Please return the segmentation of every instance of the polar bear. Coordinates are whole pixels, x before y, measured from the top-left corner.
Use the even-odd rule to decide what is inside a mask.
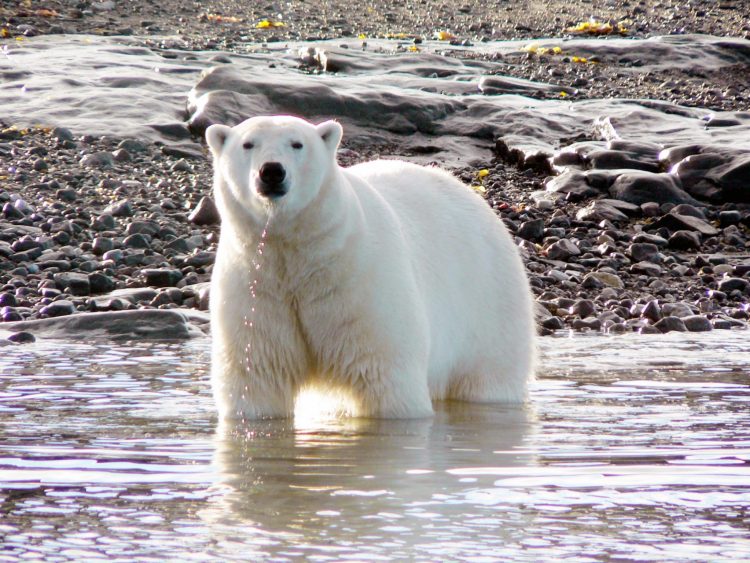
[[[301,390],[312,386],[348,396],[356,416],[384,418],[416,418],[432,415],[432,400],[451,399],[484,402],[523,402],[535,362],[535,327],[530,289],[521,259],[506,228],[477,193],[443,170],[395,160],[379,160],[344,168],[335,160],[343,129],[335,120],[316,125],[292,116],[254,117],[236,126],[211,125],[205,135],[214,159],[214,192],[222,223],[210,294],[212,338],[212,386],[221,419],[293,417],[295,398]]]

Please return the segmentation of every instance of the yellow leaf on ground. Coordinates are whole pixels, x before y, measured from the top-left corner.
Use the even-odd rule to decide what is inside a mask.
[[[485,194],[486,192],[486,188],[482,185],[472,185],[471,188],[475,191],[481,194]]]
[[[256,28],[261,29],[266,29],[279,27],[283,27],[286,25],[282,22],[265,19],[256,24]]]
[[[480,180],[481,179],[489,175],[489,173],[490,173],[488,169],[482,169],[477,172],[477,176]]]
[[[449,41],[457,38],[456,37],[456,36],[447,31],[436,31],[435,34],[436,39],[440,41]]]
[[[420,49],[415,45],[413,45],[408,48],[408,51],[413,52],[420,52]]]

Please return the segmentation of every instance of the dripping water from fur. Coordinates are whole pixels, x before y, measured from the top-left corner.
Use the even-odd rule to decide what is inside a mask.
[[[248,290],[251,297],[251,305],[249,311],[247,311],[244,317],[244,324],[247,330],[253,330],[254,326],[255,308],[257,297],[257,291],[265,246],[269,228],[272,218],[272,213],[269,214],[257,244],[251,264],[252,270],[254,274],[252,280],[249,285]],[[249,340],[245,350],[245,370],[249,372],[251,361],[252,363],[252,352]],[[244,392],[248,391],[247,385]]]

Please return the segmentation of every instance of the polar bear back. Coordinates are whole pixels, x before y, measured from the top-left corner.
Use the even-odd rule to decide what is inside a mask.
[[[525,380],[532,369],[534,333],[528,285],[521,260],[507,229],[478,194],[444,170],[398,161],[380,160],[357,165],[344,170],[357,190],[374,189],[385,201],[396,217],[414,269],[414,274],[428,319],[430,334],[430,385],[433,398],[450,395],[448,387],[462,372],[475,379],[477,372],[503,370],[510,400],[517,400],[513,390],[524,391],[525,385],[517,383]],[[364,180],[365,186],[357,184],[356,179]]]

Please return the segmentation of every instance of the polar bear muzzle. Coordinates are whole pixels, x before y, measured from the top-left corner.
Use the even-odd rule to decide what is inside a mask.
[[[281,163],[275,162],[266,162],[259,169],[257,185],[257,190],[260,195],[273,198],[280,197],[286,194],[287,186],[283,183],[287,173]]]

